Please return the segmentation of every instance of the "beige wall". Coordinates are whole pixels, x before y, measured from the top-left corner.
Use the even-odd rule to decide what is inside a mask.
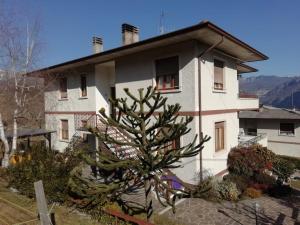
[[[300,157],[300,121],[294,120],[288,120],[268,119],[241,119],[240,127],[245,129],[250,128],[257,128],[257,133],[263,133],[267,134],[268,142],[268,148],[275,152],[276,154],[287,155],[293,156]],[[290,122],[295,123],[295,136],[280,135],[279,130],[281,122]]]

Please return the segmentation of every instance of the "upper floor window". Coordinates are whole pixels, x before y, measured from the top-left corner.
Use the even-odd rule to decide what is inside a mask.
[[[219,90],[224,90],[224,62],[215,59],[214,62],[214,89]]]
[[[172,57],[156,60],[155,63],[156,75],[156,79],[157,89],[159,90],[163,90],[178,89],[179,87],[179,63],[178,56],[174,56],[176,57]]]
[[[69,138],[69,131],[68,124],[68,120],[61,120],[61,139],[64,140],[68,140]]]
[[[295,133],[294,123],[280,123],[280,135],[294,135]]]
[[[65,99],[68,98],[67,89],[67,78],[60,78],[60,97],[61,99]]]
[[[81,97],[86,97],[87,95],[87,80],[85,75],[82,75],[80,79],[82,80],[80,80],[81,82]]]
[[[225,123],[224,121],[222,122],[216,122],[215,125],[215,150],[216,152],[224,149],[225,147]]]

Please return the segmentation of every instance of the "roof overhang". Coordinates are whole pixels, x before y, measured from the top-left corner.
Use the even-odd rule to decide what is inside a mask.
[[[257,69],[245,64],[238,64],[237,67],[238,74],[247,73],[255,72],[259,71]]]
[[[268,59],[267,56],[243,42],[209,21],[204,21],[196,25],[158,36],[127,45],[116,48],[99,53],[76,59],[52,66],[30,73],[32,75],[33,73],[50,72],[57,72],[75,67],[106,62],[112,60],[114,60],[120,57],[154,48],[166,46],[190,40],[196,40],[209,46],[211,46],[219,42],[223,39],[222,43],[219,44],[216,49],[226,53],[242,62],[259,61]]]

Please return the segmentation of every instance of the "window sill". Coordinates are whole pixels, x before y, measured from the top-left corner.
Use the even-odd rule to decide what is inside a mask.
[[[69,143],[70,142],[69,139],[59,139],[60,143],[61,142]]]
[[[180,87],[179,89],[162,89],[156,90],[156,93],[166,94],[167,93],[180,93],[182,91]]]
[[[66,98],[62,98],[58,99],[58,101],[68,101],[70,99]]]
[[[295,134],[278,134],[278,136],[289,137],[295,137]]]
[[[228,92],[224,89],[220,90],[222,89],[213,89],[213,93],[225,93]]]
[[[78,98],[80,100],[84,99],[88,99],[88,97],[87,96],[83,96]]]

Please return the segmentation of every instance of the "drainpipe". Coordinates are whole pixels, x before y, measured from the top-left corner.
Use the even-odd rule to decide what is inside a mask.
[[[214,44],[202,52],[197,56],[198,62],[198,99],[199,107],[198,105],[199,111],[199,143],[203,136],[202,129],[201,110],[201,58],[206,54],[211,51],[222,43],[223,43],[224,39],[224,36],[222,36],[221,40],[218,42]],[[202,151],[200,151],[200,180],[202,183],[203,179],[203,172],[202,155]]]

